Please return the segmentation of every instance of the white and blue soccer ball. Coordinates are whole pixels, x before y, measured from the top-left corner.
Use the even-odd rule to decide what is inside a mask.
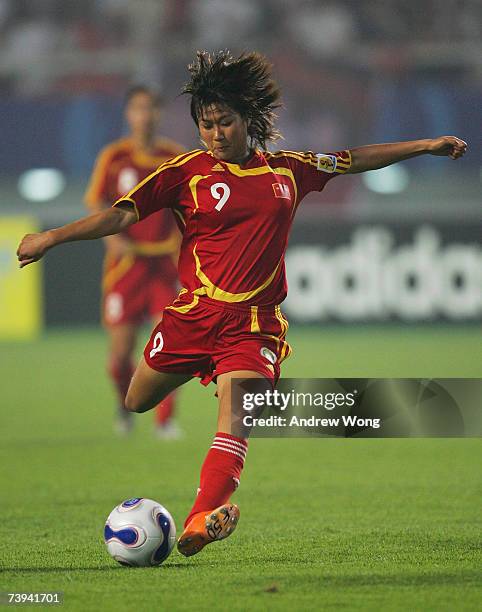
[[[122,565],[137,567],[157,566],[167,559],[175,544],[176,538],[176,529],[174,521],[167,509],[157,502],[147,498],[133,498],[123,502],[112,510],[106,521],[104,531],[104,538],[109,554]]]

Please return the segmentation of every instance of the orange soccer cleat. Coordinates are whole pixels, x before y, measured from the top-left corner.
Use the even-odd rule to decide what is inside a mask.
[[[240,513],[239,509],[236,505],[228,503],[220,506],[214,510],[207,513],[203,512],[195,514],[188,524],[179,538],[177,546],[180,553],[187,557],[194,555],[201,551],[207,544],[224,539],[231,535],[235,529],[239,519]]]

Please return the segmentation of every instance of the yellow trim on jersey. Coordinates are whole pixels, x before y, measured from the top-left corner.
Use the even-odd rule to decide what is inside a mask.
[[[292,353],[292,349],[290,345],[285,341],[283,339],[283,348],[280,357],[279,362],[280,364],[285,360],[290,357]]]
[[[294,175],[291,169],[282,167],[274,168],[267,166],[258,167],[249,169],[241,169],[238,164],[235,164],[224,162],[232,174],[239,177],[252,176],[258,176],[271,173],[286,176],[290,179],[293,185],[294,193],[294,198],[292,214],[293,214],[296,208],[298,193],[297,187]],[[196,208],[198,208],[197,198],[193,189],[202,178],[206,178],[212,175],[200,176],[202,175],[196,175],[190,182],[189,184]],[[190,186],[192,182],[194,187]],[[194,179],[198,179],[194,183]]]
[[[226,162],[224,162],[228,168],[230,172],[236,176],[242,177],[245,176],[256,176],[266,174],[274,171],[274,169],[268,166],[259,166],[259,167],[243,169],[237,164]]]
[[[189,183],[189,187],[192,195],[195,207],[195,211],[199,209],[199,206],[197,198],[197,183],[202,179],[210,177],[212,175],[196,175],[191,178],[191,179]]]
[[[179,300],[182,295],[188,292],[189,291],[185,288],[181,288],[178,294],[178,295],[173,302],[174,305],[178,300]]]
[[[295,211],[296,204],[298,200],[298,188],[293,171],[288,168],[271,168],[271,166],[262,166],[258,168],[249,168],[245,171],[236,164],[232,164],[226,163],[230,171],[236,176],[259,176],[263,174],[280,174],[289,178],[293,184],[294,193],[293,212]]]
[[[290,169],[281,167],[279,168],[274,169],[274,173],[288,176],[291,180],[293,185],[294,191],[294,200],[292,214],[292,216],[294,212],[296,207],[298,197],[298,193],[296,181],[293,173]]]
[[[199,301],[199,297],[197,295],[193,295],[193,300],[188,304],[181,306],[175,307],[177,306],[172,305],[165,307],[165,310],[171,309],[182,314],[185,314],[191,310],[197,305]],[[177,301],[180,297],[189,290],[182,288],[178,296],[175,301]]]
[[[294,158],[298,161],[311,165],[314,167],[318,168],[318,160],[315,153],[309,152],[305,152],[307,153],[282,150],[276,153],[269,153],[267,159],[273,158],[288,157]],[[352,162],[351,152],[347,148],[346,152],[348,153],[349,161],[346,161],[337,156],[335,172],[333,173],[344,174],[350,169]],[[326,154],[330,156],[334,154]]]
[[[269,155],[268,160],[272,158],[289,157],[296,159],[298,161],[317,167],[317,160],[316,163],[313,159],[313,156],[309,153],[294,152],[288,151],[279,151],[281,152],[274,153]]]
[[[286,334],[288,330],[289,326],[288,321],[284,317],[281,312],[280,306],[278,304],[275,308],[275,315],[279,322],[281,327],[280,340],[282,343],[282,347],[279,360],[280,363],[290,356],[291,352],[291,348],[289,344],[285,340]]]
[[[279,305],[274,306],[274,313],[280,322],[280,327],[281,327],[279,335],[267,334],[261,332],[257,316],[259,306],[251,306],[251,332],[259,334],[263,338],[268,339],[276,343],[276,350],[278,362],[280,364],[290,356],[292,351],[290,345],[284,340],[288,327],[288,323],[281,313]]]
[[[258,320],[258,306],[251,306],[251,320],[250,331],[254,333],[260,333],[260,328]]]
[[[279,359],[279,364],[280,364],[285,360],[291,356],[292,351],[291,347],[285,340],[281,340],[282,345],[283,345]]]
[[[114,267],[107,272],[105,274],[103,278],[102,287],[105,293],[107,291],[126,274],[133,265],[135,261],[134,254],[128,253],[121,257]],[[108,259],[109,255],[107,255],[106,263],[108,266]]]
[[[265,338],[272,340],[276,342],[276,351],[279,356],[280,353],[280,345],[281,341],[279,337],[274,335],[266,334],[261,334],[262,337]]]
[[[276,342],[277,349],[276,349],[278,357],[278,363],[280,364],[291,355],[292,351],[291,346],[283,339],[277,336],[268,334],[261,334],[261,337],[269,339]]]
[[[266,280],[266,281],[255,289],[247,292],[239,293],[232,293],[224,290],[216,286],[204,273],[201,269],[200,261],[196,251],[197,243],[192,250],[196,265],[196,274],[203,286],[193,291],[194,294],[199,295],[206,295],[212,299],[234,303],[250,300],[270,285],[274,278],[283,260],[283,258],[279,261],[274,270]]]
[[[268,286],[272,282],[281,263],[281,259],[278,263],[274,271],[262,285],[251,291],[242,293],[232,293],[224,290],[216,286],[204,273],[201,268],[201,264],[198,256],[196,252],[196,245],[193,250],[193,254],[196,265],[196,273],[203,286],[193,292],[199,295],[206,295],[213,299],[229,302],[239,302],[246,301],[254,297]],[[271,173],[288,176],[292,182],[294,190],[294,198],[293,213],[297,200],[297,187],[293,172],[287,168],[273,168],[266,166],[244,170],[235,164],[226,163],[231,172],[237,176],[257,176]],[[191,180],[189,184],[196,211],[199,207],[197,196],[197,185],[199,181],[210,176],[195,175]]]
[[[348,154],[349,160],[348,162],[344,162],[346,161],[342,160],[343,159],[337,160],[337,164],[340,163],[343,165],[348,166],[348,168],[351,167],[352,163],[352,155],[350,150],[349,149],[343,150]]]
[[[265,174],[270,173],[278,174],[288,176],[292,181],[294,186],[295,192],[295,202],[297,197],[297,188],[293,172],[288,168],[281,167],[277,168],[273,168],[270,166],[264,166],[253,168],[247,169],[243,169],[237,164],[233,164],[225,161],[225,164],[233,175],[241,177],[248,176],[257,176]]]
[[[280,322],[281,330],[281,337],[285,337],[289,327],[289,325],[287,321],[283,316],[279,305],[278,305],[276,306],[275,307],[275,315],[279,322]]]
[[[181,211],[177,210],[179,209],[173,208],[173,211],[178,217],[182,223],[184,227],[186,227],[186,223],[181,212]]]
[[[294,191],[294,199],[292,208],[291,217],[293,217],[297,206],[298,200],[298,191],[296,181],[293,172],[287,168],[280,167],[274,169],[274,173],[284,175],[289,177],[292,182]]]
[[[197,150],[182,154],[164,163],[156,170],[150,174],[125,195],[118,199],[113,205],[114,206],[126,200],[135,203],[131,196],[133,195],[152,178],[159,174],[163,171],[171,168],[178,167],[184,164],[205,151],[200,150]]]
[[[119,200],[113,204],[113,207],[117,205],[118,204],[125,202],[133,205],[137,217],[137,221],[139,221],[140,217],[136,202],[131,198],[126,197],[121,200]]]
[[[275,316],[280,322],[280,326],[281,328],[279,336],[261,333],[260,327],[258,321],[258,306],[251,306],[251,332],[260,334],[264,338],[272,340],[276,343],[276,350],[279,364],[280,364],[291,355],[292,351],[291,347],[285,339],[286,333],[288,329],[289,325],[287,321],[282,314],[279,305],[276,305],[274,309]]]

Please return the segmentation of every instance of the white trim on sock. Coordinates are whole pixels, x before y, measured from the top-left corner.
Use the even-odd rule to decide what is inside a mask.
[[[221,446],[235,450],[240,453],[242,453],[245,458],[247,452],[247,448],[241,448],[235,445],[233,445],[228,441],[224,439],[225,440],[215,440],[213,444],[213,445],[217,445]]]
[[[245,459],[245,455],[242,454],[236,450],[231,449],[220,446],[213,444],[211,448],[214,449],[219,450],[237,455],[239,457],[243,460],[243,464]]]
[[[246,450],[248,446],[247,442],[239,442],[236,440],[232,440],[231,438],[227,438],[219,436],[215,436],[214,441],[215,442],[224,442],[236,446],[242,450]]]

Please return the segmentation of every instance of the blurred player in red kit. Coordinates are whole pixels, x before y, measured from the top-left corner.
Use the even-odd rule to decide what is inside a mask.
[[[194,377],[217,382],[218,409],[217,432],[202,466],[198,494],[186,520],[177,546],[186,557],[198,553],[206,545],[229,536],[237,525],[240,509],[229,501],[239,482],[247,451],[250,428],[239,419],[244,410],[240,403],[247,381],[269,392],[280,376],[280,365],[291,351],[285,337],[288,325],[279,307],[287,292],[284,259],[291,223],[302,198],[311,191],[322,190],[329,180],[340,175],[368,171],[423,154],[446,156],[456,159],[464,155],[467,143],[453,136],[367,146],[325,153],[283,151],[267,152],[266,143],[278,137],[274,122],[280,94],[266,58],[252,52],[235,59],[225,50],[213,56],[199,51],[184,92],[191,96],[191,114],[206,150],[194,150],[172,159],[116,202],[111,210],[48,232],[24,236],[17,252],[21,266],[30,264],[58,243],[114,234],[164,208],[172,208],[183,231],[179,268],[182,289],[177,299],[166,308],[162,321],[155,328],[134,375],[126,397],[126,406],[133,412],[146,412],[174,389]]]
[[[110,338],[108,371],[116,389],[119,400],[116,427],[119,433],[127,433],[132,425],[132,414],[125,409],[125,397],[134,371],[133,358],[139,327],[148,318],[157,323],[165,306],[173,300],[178,291],[176,266],[181,238],[171,210],[157,211],[149,220],[127,228],[122,233],[104,238],[106,250],[102,283],[102,318]],[[143,86],[135,86],[126,93],[125,116],[129,129],[129,135],[106,146],[99,155],[85,197],[86,204],[91,211],[98,212],[106,208],[144,179],[166,161],[184,151],[183,147],[170,139],[157,137],[157,132],[161,110],[161,100],[155,91]],[[175,394],[171,394],[155,408],[156,434],[162,438],[177,437],[180,433],[173,417]]]

